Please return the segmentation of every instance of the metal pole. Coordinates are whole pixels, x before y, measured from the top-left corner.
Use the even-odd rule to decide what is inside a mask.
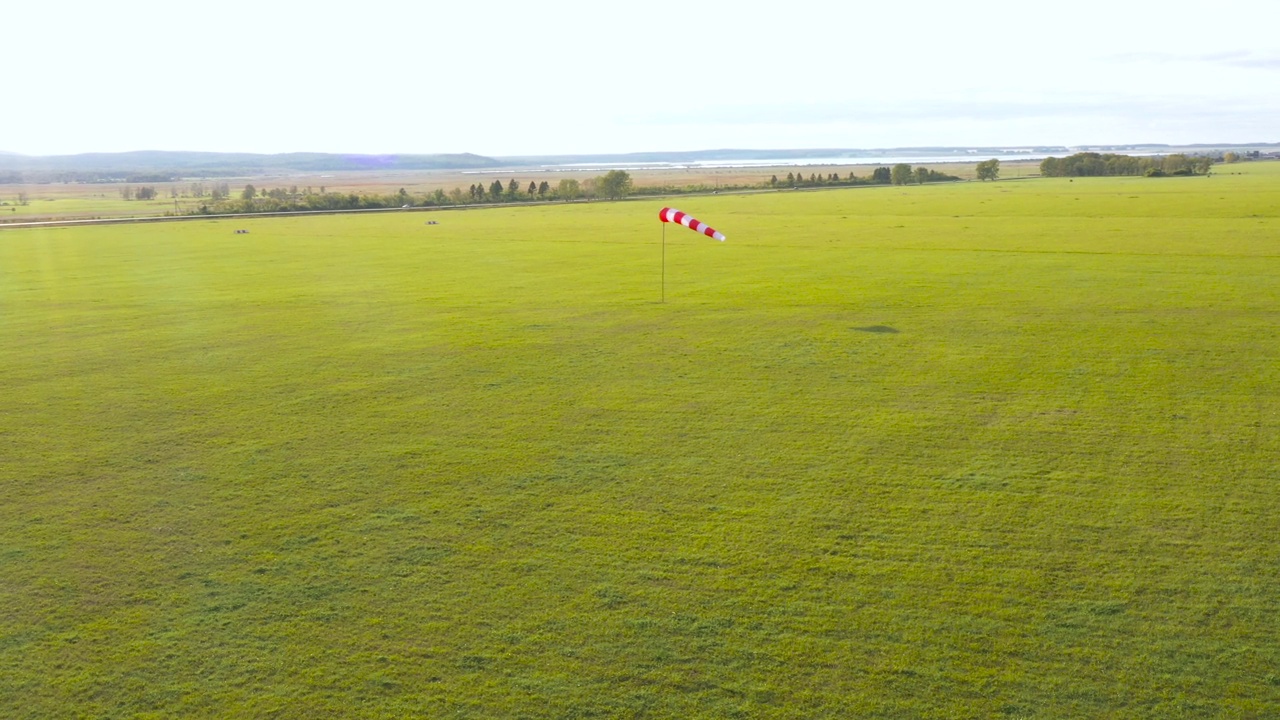
[[[662,222],[662,289],[661,302],[665,304],[665,228],[667,224],[666,222]]]

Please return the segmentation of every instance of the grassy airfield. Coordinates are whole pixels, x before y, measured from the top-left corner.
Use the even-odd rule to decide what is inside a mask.
[[[660,201],[365,216],[249,219],[0,232],[0,717],[95,717],[1270,717],[1280,708],[1280,165],[1258,163],[1206,178],[1044,180],[685,198],[675,204],[729,235],[721,244],[674,226],[666,230],[666,303],[660,303]]]

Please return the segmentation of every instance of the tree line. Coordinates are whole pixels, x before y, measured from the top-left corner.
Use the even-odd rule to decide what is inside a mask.
[[[773,174],[766,182],[717,185],[698,184],[681,186],[663,185],[637,187],[629,173],[622,170],[611,170],[603,175],[585,179],[563,178],[554,184],[544,179],[496,179],[471,184],[467,188],[439,189],[426,193],[411,193],[402,187],[396,193],[378,194],[328,191],[323,185],[316,193],[311,187],[261,188],[248,184],[234,197],[226,183],[215,183],[208,188],[202,183],[191,183],[188,196],[205,200],[194,210],[183,214],[235,214],[459,206],[485,204],[558,201],[567,202],[625,198],[634,195],[640,196],[788,188],[904,184],[957,181],[961,178],[926,168],[901,164],[875,168],[870,175],[860,177],[851,172],[846,177],[836,173],[788,173],[784,180]]]
[[[169,184],[169,194],[170,198],[187,197],[193,197],[199,199],[207,197],[216,202],[230,198],[230,185],[226,182],[213,183],[208,187],[202,182],[194,182],[184,189],[177,183]],[[126,185],[120,188],[121,198],[127,200],[153,200],[160,197],[156,187],[146,185],[135,188],[131,185]],[[297,189],[294,185],[293,192],[297,195]]]
[[[598,199],[619,199],[630,195],[635,189],[630,175],[624,171],[615,170],[598,177],[585,179],[563,178],[554,187],[546,180],[532,180],[526,185],[520,180],[513,178],[506,182],[496,179],[489,183],[475,183],[464,189],[457,187],[449,191],[438,189],[425,194],[413,194],[402,188],[390,194],[331,192],[321,185],[317,193],[310,187],[260,189],[251,184],[245,185],[238,195],[233,197],[226,183],[216,183],[207,194],[203,185],[192,183],[190,196],[207,200],[199,205],[193,214],[232,214],[456,206],[463,205],[544,201],[568,201]]]
[[[1158,177],[1163,176],[1182,176],[1208,173],[1215,160],[1212,156],[1204,155],[1173,154],[1154,157],[1139,157],[1110,153],[1082,152],[1063,158],[1047,158],[1040,163],[1041,176],[1049,177],[1132,176]]]
[[[876,167],[869,176],[859,177],[851,171],[847,177],[841,177],[839,173],[820,174],[811,172],[807,179],[802,173],[788,173],[784,180],[775,175],[768,180],[768,187],[788,187],[851,186],[889,184],[900,185],[933,182],[960,181],[959,177],[945,174],[925,167],[912,168],[909,164],[902,163],[889,167]]]

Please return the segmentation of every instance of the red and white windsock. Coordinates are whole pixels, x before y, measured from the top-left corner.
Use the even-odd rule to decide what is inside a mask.
[[[659,215],[661,221],[677,223],[681,224],[697,232],[720,241],[724,241],[726,239],[724,235],[713,228],[691,216],[672,208],[663,208]]]

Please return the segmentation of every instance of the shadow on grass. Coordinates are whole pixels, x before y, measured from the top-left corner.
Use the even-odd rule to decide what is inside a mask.
[[[897,329],[886,325],[872,325],[874,326],[856,327],[852,329],[861,332],[891,334],[896,334],[900,332]]]

